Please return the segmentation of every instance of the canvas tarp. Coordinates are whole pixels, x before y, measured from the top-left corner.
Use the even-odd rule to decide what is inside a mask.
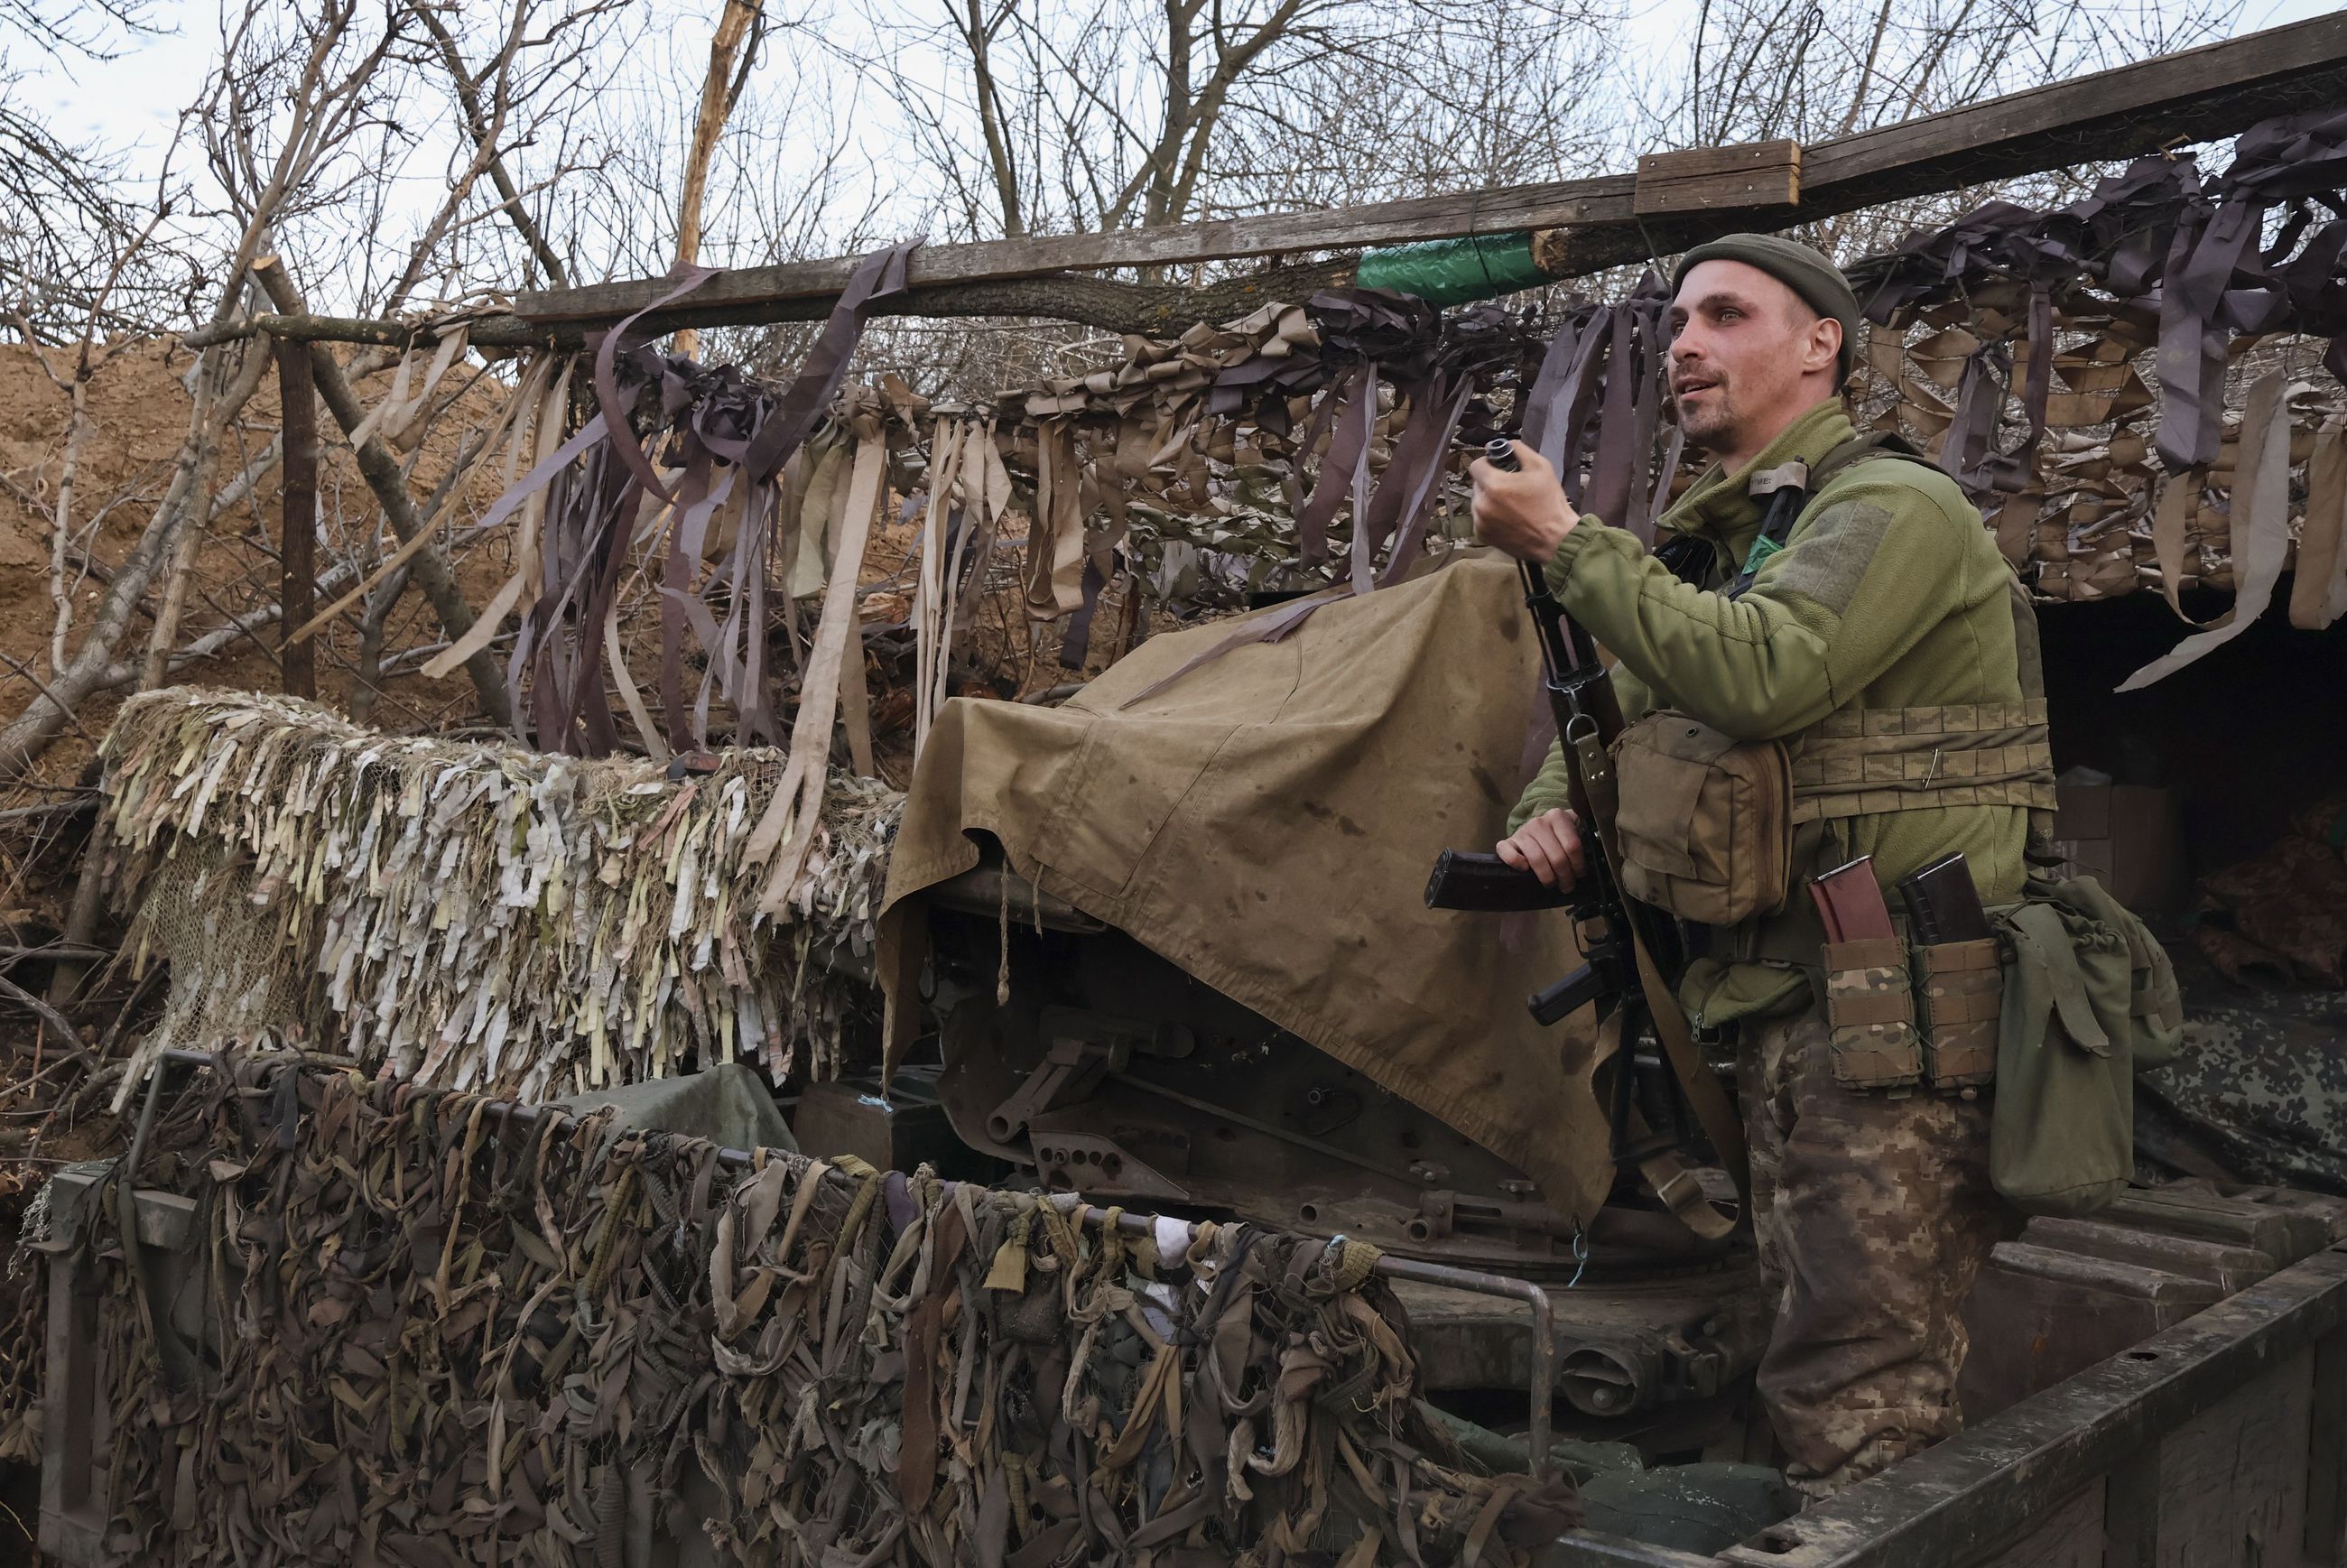
[[[977,865],[979,831],[996,837],[1016,874],[1117,927],[1210,985],[1425,1109],[1524,1171],[1562,1212],[1587,1216],[1611,1182],[1606,1122],[1588,1084],[1597,1052],[1586,1015],[1550,1030],[1529,1020],[1523,999],[1577,962],[1562,915],[1523,920],[1511,951],[1498,917],[1426,909],[1422,889],[1440,849],[1491,847],[1526,776],[1527,727],[1538,656],[1512,563],[1475,551],[1413,582],[1324,606],[1281,641],[1244,643],[1152,692],[1151,688],[1235,634],[1233,621],[1153,638],[1059,709],[964,699],[947,705],[918,764],[891,865],[879,938],[894,1061],[912,1032],[922,935],[917,894]]]

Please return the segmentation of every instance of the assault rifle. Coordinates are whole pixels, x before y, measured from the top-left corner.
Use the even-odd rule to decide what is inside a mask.
[[[1741,1191],[1747,1185],[1741,1127],[1732,1104],[1706,1064],[1674,992],[1685,958],[1678,927],[1666,915],[1626,896],[1607,847],[1617,789],[1611,747],[1624,726],[1620,707],[1592,635],[1571,617],[1534,565],[1520,561],[1527,607],[1536,628],[1545,690],[1568,768],[1568,804],[1578,821],[1585,866],[1569,891],[1561,891],[1489,853],[1450,850],[1440,855],[1424,896],[1429,907],[1491,912],[1563,908],[1570,912],[1583,963],[1528,999],[1535,1021],[1550,1027],[1594,1002],[1601,1023],[1618,1011],[1621,1016],[1612,1121],[1616,1160],[1644,1162],[1683,1141],[1673,1136],[1636,1139],[1630,1129],[1635,1043],[1650,1022],[1689,1108]],[[1512,441],[1496,437],[1485,446],[1486,460],[1501,471],[1521,471]],[[1666,1194],[1682,1217],[1704,1230],[1718,1216],[1708,1206]]]
[[[1604,847],[1604,829],[1614,805],[1612,745],[1624,726],[1620,708],[1592,636],[1566,612],[1534,564],[1519,563],[1542,656],[1544,688],[1568,764],[1568,800],[1581,834],[1586,868],[1567,893],[1543,884],[1533,872],[1508,865],[1493,854],[1447,849],[1439,857],[1425,894],[1428,907],[1489,912],[1562,908],[1569,909],[1584,963],[1530,999],[1526,1006],[1539,1024],[1552,1026],[1592,1002],[1599,1003],[1601,1020],[1625,1001],[1635,1006],[1640,989],[1633,943],[1642,938],[1657,964],[1677,957],[1676,931],[1663,916],[1626,898]],[[1521,471],[1512,441],[1496,437],[1486,446],[1486,460],[1501,471]]]

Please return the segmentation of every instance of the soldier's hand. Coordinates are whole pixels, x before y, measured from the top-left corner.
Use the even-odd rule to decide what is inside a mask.
[[[1520,441],[1513,446],[1522,470],[1511,473],[1497,469],[1480,457],[1468,469],[1474,487],[1472,511],[1479,538],[1517,559],[1544,565],[1579,518],[1564,496],[1553,468],[1540,454]]]
[[[1495,846],[1498,856],[1510,866],[1532,871],[1543,884],[1568,890],[1586,869],[1585,856],[1576,815],[1567,808],[1553,808],[1527,821],[1516,833]]]

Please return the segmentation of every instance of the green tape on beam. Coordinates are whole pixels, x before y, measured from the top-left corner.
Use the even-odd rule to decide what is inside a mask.
[[[1518,231],[1425,242],[1363,253],[1356,272],[1356,284],[1415,295],[1440,307],[1522,291],[1552,281],[1532,260],[1529,232]]]

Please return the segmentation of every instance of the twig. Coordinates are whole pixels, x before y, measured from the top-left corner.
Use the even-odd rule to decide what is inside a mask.
[[[15,498],[22,506],[36,513],[47,511],[48,507],[36,495],[21,485],[7,473],[0,472],[0,490],[5,490]]]
[[[166,971],[159,966],[150,968],[139,979],[98,1041],[96,1055],[101,1061],[107,1056],[144,999]]]
[[[497,138],[456,40],[431,7],[420,7],[416,14],[440,47],[457,100],[501,200],[500,207],[557,288],[569,287],[569,274],[561,260],[521,204],[521,198],[501,157],[495,150]],[[504,112],[501,88],[499,118]]]
[[[60,710],[65,719],[85,741],[97,743],[81,723],[72,706],[54,692],[47,684],[25,663],[4,652],[0,652],[0,661],[5,661],[13,671],[31,682],[40,693]]]
[[[0,809],[0,824],[42,817],[74,815],[91,809],[97,802],[95,793],[91,792],[76,798],[24,806]]]
[[[163,598],[151,634],[139,682],[141,690],[160,686],[169,676],[170,656],[196,561],[219,508],[210,481],[220,456],[220,442],[215,438],[202,443],[193,466],[192,518],[178,539],[165,579]],[[230,409],[239,409],[250,399],[272,362],[269,355],[251,351],[233,371],[221,372],[221,386],[213,394]],[[223,429],[230,426],[230,420],[220,421]]]
[[[79,1038],[74,1025],[47,1002],[19,986],[4,975],[0,975],[0,997],[14,1000],[29,1009],[57,1031],[68,1049],[79,1050]]]

